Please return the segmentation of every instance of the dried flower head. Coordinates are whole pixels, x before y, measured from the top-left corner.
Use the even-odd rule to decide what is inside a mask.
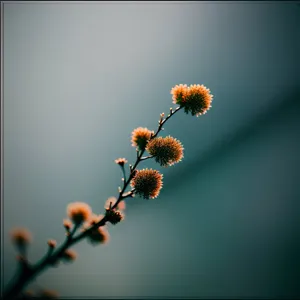
[[[124,218],[122,213],[121,212],[114,209],[106,209],[106,211],[105,215],[107,219],[107,221],[114,225],[120,222]]]
[[[117,201],[117,198],[113,197],[110,197],[106,200],[104,208],[106,209],[110,209],[109,208],[114,206]],[[126,204],[125,206],[125,201],[120,201],[117,206],[117,209],[121,211],[125,210]]]
[[[75,203],[70,203],[67,208],[67,213],[69,217],[74,223],[78,225],[87,220],[88,220],[92,212],[92,211],[89,205],[85,203],[81,202],[73,202]]]
[[[171,89],[171,94],[173,95],[172,100],[173,98],[173,103],[178,104],[183,107],[185,112],[188,113],[190,112],[194,117],[194,115],[198,116],[206,113],[210,109],[212,100],[214,96],[210,94],[210,90],[203,85],[195,84],[188,87],[185,85],[177,85]]]
[[[132,140],[132,146],[135,147],[139,148],[139,150],[144,150],[147,144],[154,132],[146,128],[138,127],[140,128],[136,128],[132,133],[132,137],[131,142]]]
[[[87,237],[90,243],[94,245],[100,244],[104,244],[108,243],[110,237],[108,232],[105,226],[102,226],[95,229],[94,229],[90,232],[89,233]]]
[[[168,137],[157,137],[149,141],[147,145],[146,150],[153,156],[154,156],[156,162],[160,163],[160,165],[165,167],[170,166],[181,161],[183,157],[183,151],[184,149],[180,141],[170,136],[166,136]]]
[[[183,104],[186,98],[188,88],[186,84],[185,85],[181,84],[179,85],[177,85],[172,88],[171,91],[173,102],[174,104],[178,104],[181,105]]]
[[[192,115],[196,115],[197,117],[204,114],[210,109],[212,100],[214,96],[210,94],[210,90],[203,85],[199,85],[194,84],[189,87],[186,101],[184,109],[186,113],[190,112]]]
[[[57,242],[55,240],[51,239],[52,240],[48,240],[48,242],[47,242],[49,247],[51,248],[55,248],[57,244]]]
[[[120,166],[124,166],[128,161],[124,158],[118,158],[120,159],[116,159],[115,162],[116,163],[120,165]]]
[[[23,228],[16,228],[11,231],[11,238],[13,243],[18,247],[24,247],[29,244],[32,240],[32,236],[30,232],[27,229]]]
[[[131,182],[131,186],[135,189],[135,193],[143,197],[144,199],[155,198],[158,196],[163,184],[162,185],[162,181],[163,175],[158,172],[157,170],[148,169],[144,169],[142,170],[138,170],[135,175]]]
[[[68,249],[62,254],[62,257],[64,260],[70,262],[68,261],[73,261],[77,258],[77,254],[74,250]]]

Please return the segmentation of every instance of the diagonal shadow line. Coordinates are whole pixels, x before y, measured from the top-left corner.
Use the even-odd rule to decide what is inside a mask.
[[[296,87],[288,93],[284,93],[274,98],[274,105],[267,110],[265,110],[257,115],[249,122],[243,126],[240,127],[236,132],[231,135],[227,135],[222,139],[216,142],[207,150],[203,152],[199,158],[178,168],[175,166],[168,176],[164,177],[164,192],[172,190],[174,192],[174,182],[180,182],[181,185],[188,180],[192,180],[195,175],[205,171],[205,169],[209,168],[218,163],[228,155],[232,150],[245,142],[250,138],[256,135],[261,134],[264,129],[288,118],[293,114],[300,116],[300,92],[300,88]],[[148,204],[147,201],[128,201],[126,206],[138,207],[144,203]],[[300,117],[299,118],[299,124],[300,122]]]
[[[191,177],[204,171],[204,169],[210,167],[228,155],[232,149],[237,147],[245,142],[250,138],[261,133],[264,129],[284,120],[284,119],[288,118],[293,114],[299,116],[300,114],[300,89],[296,88],[288,94],[280,95],[274,99],[274,103],[278,103],[268,109],[259,114],[244,126],[243,126],[233,134],[229,136],[227,136],[213,144],[208,150],[204,151],[200,157],[192,162],[185,164],[185,166],[176,171],[170,173],[168,177],[164,181],[164,186],[166,189],[171,188],[172,183],[177,182],[183,182],[191,179]],[[300,118],[298,119],[300,124]]]

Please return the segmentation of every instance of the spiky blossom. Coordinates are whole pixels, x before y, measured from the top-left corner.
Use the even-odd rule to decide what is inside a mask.
[[[159,173],[159,171],[151,169],[144,169],[142,170],[137,170],[137,171],[131,182],[131,186],[135,189],[135,193],[141,196],[145,199],[149,199],[149,198],[153,199],[157,197],[158,197],[159,194],[163,184],[162,181],[163,175]]]
[[[73,202],[75,203],[70,203],[67,208],[67,213],[69,217],[74,223],[74,224],[78,225],[87,220],[90,216],[92,212],[92,211],[89,205],[83,202]]]
[[[109,241],[110,236],[107,230],[107,226],[99,226],[88,232],[87,239],[92,245],[105,244]],[[88,221],[84,224],[83,231],[89,230],[88,229],[92,226],[94,226],[105,217],[101,213],[100,215],[92,214]]]
[[[131,140],[132,144],[133,147],[137,147],[140,150],[144,150],[147,144],[147,143],[150,139],[152,134],[154,134],[154,132],[146,128],[138,127],[132,132],[132,136]]]
[[[73,261],[77,258],[77,254],[74,250],[68,249],[62,254],[62,258],[66,261],[69,262]]]
[[[117,200],[115,197],[111,197],[106,200],[105,206],[104,206],[106,210],[105,215],[107,221],[114,225],[118,223],[123,220],[124,220],[124,215],[123,211],[125,210],[125,201],[120,201],[114,209],[112,207],[116,204]]]
[[[177,139],[170,136],[166,136],[168,137],[158,137],[151,140],[149,142],[147,145],[146,150],[153,156],[154,156],[155,161],[159,163],[160,165],[165,167],[170,166],[181,161],[183,157],[183,151],[184,149],[180,141],[177,140]]]
[[[122,213],[123,212],[118,211],[114,209],[106,209],[106,211],[105,215],[107,219],[107,221],[114,225],[115,225],[124,219],[124,217]]]
[[[186,99],[187,92],[188,88],[186,84],[180,84],[175,86],[171,89],[172,99],[174,104],[178,104],[181,105]]]
[[[105,244],[108,243],[110,236],[108,232],[106,227],[102,226],[92,230],[88,235],[87,237],[89,242],[93,245],[101,244]]]
[[[196,115],[197,117],[206,113],[210,109],[212,100],[214,95],[211,95],[210,90],[203,85],[195,84],[190,86],[179,84],[181,85],[177,85],[171,89],[172,98],[174,104],[178,104],[184,108],[185,113],[191,112],[192,116]]]
[[[14,244],[18,247],[23,247],[30,243],[32,239],[32,235],[31,234],[27,229],[23,228],[15,228],[11,233],[11,238]]]
[[[120,159],[116,159],[115,162],[116,163],[120,165],[120,166],[124,166],[127,162],[128,161],[124,158],[118,158]]]

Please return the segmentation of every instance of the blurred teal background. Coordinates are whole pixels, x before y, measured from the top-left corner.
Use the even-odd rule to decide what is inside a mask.
[[[133,297],[266,298],[300,298],[300,188],[299,184],[300,76],[299,68],[300,38],[300,8],[295,3],[273,2],[265,3],[185,2],[15,3],[5,2],[4,7],[4,147],[3,225],[4,285],[15,272],[15,251],[10,243],[8,233],[13,226],[25,226],[33,232],[34,242],[30,250],[30,259],[37,260],[46,252],[46,239],[53,238],[62,243],[64,236],[62,224],[67,204],[74,201],[84,201],[90,204],[95,212],[102,213],[104,203],[108,197],[117,195],[117,188],[121,183],[121,172],[114,159],[125,156],[132,163],[136,157],[130,142],[131,130],[140,126],[155,130],[160,112],[167,112],[172,104],[170,89],[178,83],[203,84],[211,89],[214,99],[210,113],[198,118],[180,112],[166,124],[163,135],[171,134],[183,143],[186,155],[181,164],[162,169],[148,159],[141,166],[157,168],[164,174],[164,187],[159,198],[149,201],[136,198],[128,200],[126,218],[123,224],[110,228],[111,240],[107,246],[92,247],[84,241],[74,247],[80,256],[74,264],[48,270],[32,284],[31,289],[42,287],[57,290],[62,297]]]

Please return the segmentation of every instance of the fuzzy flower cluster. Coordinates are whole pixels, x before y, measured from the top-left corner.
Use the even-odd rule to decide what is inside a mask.
[[[116,204],[117,200],[115,197],[112,197],[108,198],[105,204],[105,207],[106,211],[105,216],[108,221],[109,222],[114,225],[118,223],[123,220],[124,220],[124,215],[123,211],[125,210],[125,201],[120,201],[114,209],[112,207]]]
[[[188,86],[181,84],[177,85],[171,89],[172,98],[174,104],[177,104],[184,108],[185,113],[191,112],[192,116],[196,115],[197,117],[206,113],[210,109],[212,100],[214,95],[211,95],[210,90],[203,85],[196,84]]]
[[[135,189],[135,193],[141,196],[145,199],[149,199],[150,198],[152,199],[157,198],[163,185],[162,181],[163,175],[159,173],[159,171],[151,169],[145,169],[141,170],[137,170],[137,171],[134,177],[131,182],[131,186]]]
[[[122,167],[127,163],[127,160],[124,158],[118,158],[120,159],[116,159],[115,162],[116,163]]]
[[[137,148],[140,150],[144,150],[147,144],[154,132],[146,128],[138,127],[132,133],[132,139],[131,137],[132,146]]]
[[[29,244],[32,240],[32,236],[30,232],[27,229],[23,228],[17,228],[13,230],[12,229],[11,236],[12,242],[18,247],[24,247]]]
[[[183,151],[184,149],[180,141],[170,136],[166,136],[168,137],[157,137],[149,141],[147,145],[146,150],[153,156],[154,156],[156,163],[157,161],[160,165],[165,167],[170,166],[181,161],[183,157]]]
[[[95,228],[88,232],[87,239],[92,245],[104,244],[108,242],[110,237],[108,232],[106,226],[100,226]],[[101,214],[99,215],[93,213],[89,218],[84,224],[82,230],[82,231],[86,231],[87,230],[91,227],[95,225],[102,220],[105,216]]]
[[[88,236],[89,241],[92,245],[105,244],[109,242],[110,235],[109,234],[106,227],[103,226],[93,230]]]
[[[74,250],[68,249],[62,254],[62,259],[66,262],[70,262],[74,261],[77,257],[77,253]]]
[[[67,208],[67,213],[69,217],[73,222],[74,224],[79,225],[88,220],[92,213],[92,211],[89,205],[83,202],[73,202],[75,203],[70,203]]]
[[[88,235],[87,237],[89,242],[93,245],[104,244],[108,243],[110,236],[106,226],[102,226],[100,227],[94,228]],[[88,225],[94,225],[100,221],[105,216],[101,215],[97,216],[98,215],[93,215],[90,220],[90,224]]]

